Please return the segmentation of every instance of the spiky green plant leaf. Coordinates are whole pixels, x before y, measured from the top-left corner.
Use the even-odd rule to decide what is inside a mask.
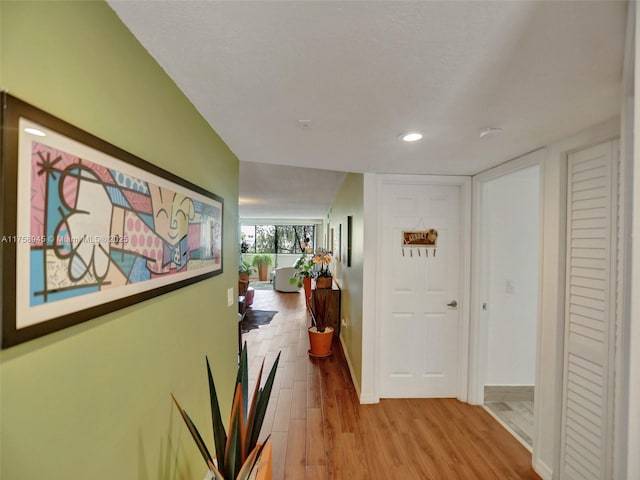
[[[210,400],[212,419],[214,443],[218,465],[218,469],[223,472],[225,471],[224,459],[227,437],[224,425],[222,419],[217,395],[208,357],[206,357],[206,361],[208,378],[210,395]]]
[[[253,416],[252,425],[247,428],[251,428],[251,433],[248,437],[248,449],[252,450],[257,443],[264,420],[275,378],[275,376],[281,353],[279,352],[269,374],[264,386],[265,387],[258,392],[258,397],[255,408],[255,413]]]
[[[241,467],[244,460],[243,455],[243,435],[244,433],[242,405],[242,389],[239,383],[236,387],[236,392],[234,396],[234,402],[232,408],[227,441],[225,452],[225,468],[224,472],[228,479],[235,479]]]
[[[264,368],[264,361],[263,359],[261,366],[256,382],[253,393],[250,408],[248,414],[247,424],[246,429],[247,441],[245,447],[245,455],[248,455],[253,448],[250,444],[250,441],[255,424],[256,410],[257,402],[260,395],[260,386],[263,372]]]
[[[247,345],[245,341],[241,352],[236,381],[236,385],[242,385],[243,411],[245,416],[244,420],[247,420],[246,416],[248,411],[247,409],[248,403],[248,386],[249,382],[248,375],[248,360]]]
[[[191,434],[194,440],[197,445],[199,450],[205,461],[210,469],[214,468],[214,464],[211,456],[200,434],[195,425],[187,413],[180,405],[175,397],[171,393],[171,396]]]
[[[214,480],[225,480],[224,476],[222,474],[217,468],[214,467],[209,469],[212,471],[214,475]]]

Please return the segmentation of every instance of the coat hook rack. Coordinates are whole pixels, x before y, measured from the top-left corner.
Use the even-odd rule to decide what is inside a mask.
[[[422,225],[422,229],[406,230],[402,230],[402,255],[405,256],[404,248],[408,246],[410,255],[413,259],[413,249],[417,248],[418,257],[422,257],[420,248],[425,247],[425,258],[429,258],[429,249],[433,249],[433,257],[435,257],[438,238],[438,231],[434,228],[427,229],[424,225],[423,219],[421,217],[418,222],[418,226]]]

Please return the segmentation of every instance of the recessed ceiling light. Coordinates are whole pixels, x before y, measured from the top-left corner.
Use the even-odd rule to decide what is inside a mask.
[[[31,127],[23,129],[25,132],[38,136],[44,137],[46,134],[40,130],[34,128],[30,128]]]
[[[400,135],[399,137],[402,141],[409,142],[414,142],[422,139],[423,138],[423,134],[419,132],[415,131],[409,131]]]

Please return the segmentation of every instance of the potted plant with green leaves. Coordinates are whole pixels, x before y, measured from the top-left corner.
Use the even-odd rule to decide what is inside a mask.
[[[239,263],[238,270],[239,276],[239,280],[245,281],[249,281],[250,276],[254,273],[255,273],[255,270],[253,266],[248,262],[244,260]]]
[[[268,267],[273,264],[273,259],[272,255],[268,254],[253,254],[251,261],[252,266],[257,268],[260,281],[266,281],[268,276]]]
[[[210,472],[210,477],[214,480],[247,480],[254,477],[259,480],[271,479],[271,452],[268,437],[262,445],[258,443],[260,432],[265,416],[274,382],[280,354],[278,354],[265,383],[264,387],[260,388],[264,364],[264,360],[258,375],[252,397],[249,404],[248,387],[249,381],[246,342],[241,353],[233,399],[230,422],[226,432],[222,420],[218,399],[208,357],[206,360],[208,377],[215,452],[215,460],[211,455],[193,421],[172,394],[172,398],[191,434]]]
[[[316,272],[314,268],[313,256],[308,256],[305,251],[296,261],[293,266],[296,270],[296,272],[290,280],[290,285],[295,285],[299,288],[304,287],[305,297],[305,301],[308,309],[308,304],[311,293],[311,281],[315,276]]]

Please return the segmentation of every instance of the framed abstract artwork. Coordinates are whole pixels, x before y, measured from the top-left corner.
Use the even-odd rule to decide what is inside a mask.
[[[1,243],[2,348],[8,347],[67,327],[222,273],[223,199],[216,195],[65,122],[4,92],[2,126],[2,211],[0,239]]]

